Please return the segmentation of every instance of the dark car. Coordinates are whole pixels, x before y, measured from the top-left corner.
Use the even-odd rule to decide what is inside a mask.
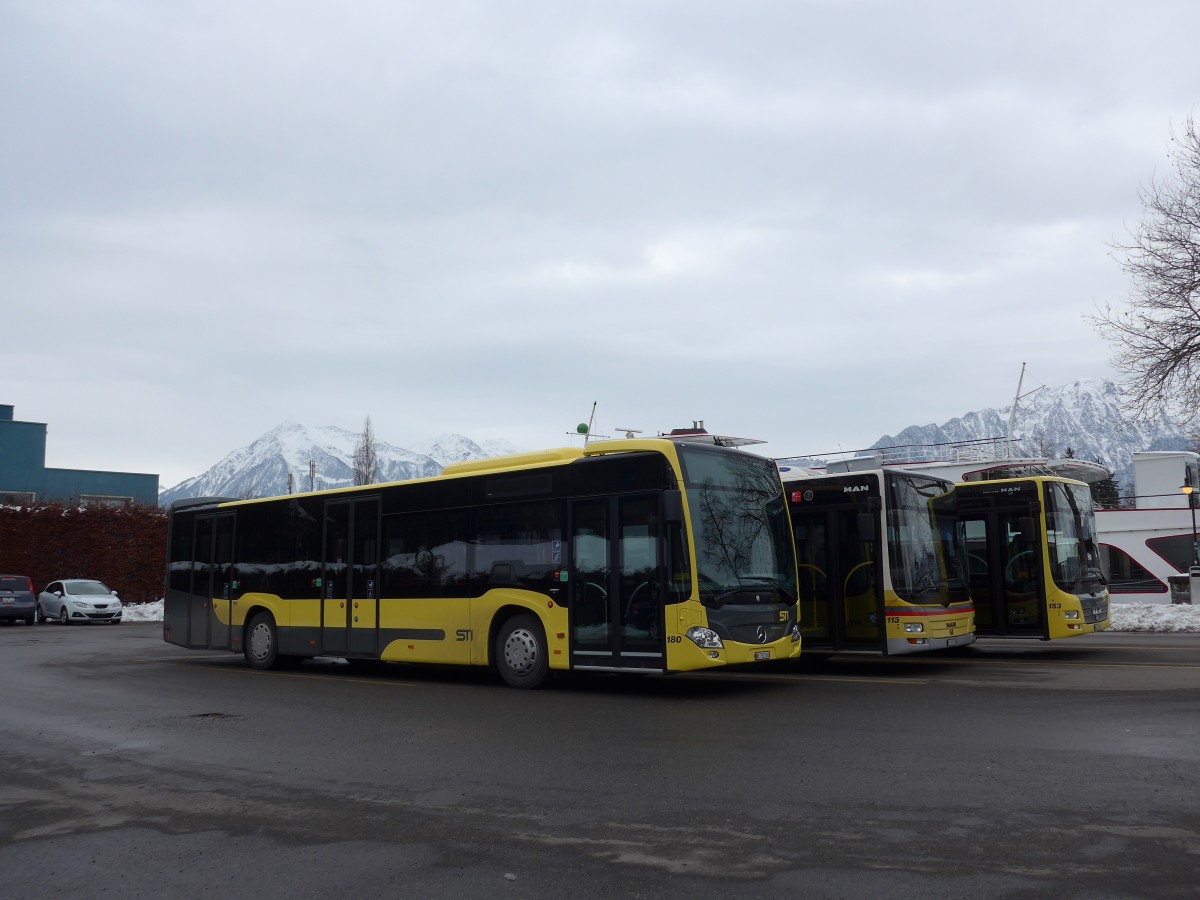
[[[0,622],[7,622],[21,620],[31,625],[37,620],[37,596],[34,592],[31,579],[23,575],[2,574],[0,578]]]

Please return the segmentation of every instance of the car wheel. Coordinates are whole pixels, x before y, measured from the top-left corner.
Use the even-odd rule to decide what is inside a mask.
[[[549,663],[547,643],[541,622],[535,615],[525,613],[514,616],[507,621],[498,632],[494,649],[495,664],[502,679],[511,687],[527,689],[539,688],[547,682],[549,677]]]
[[[37,623],[36,619],[36,615],[31,615],[24,620],[27,626],[31,626]]]
[[[44,621],[44,617],[41,611],[40,604],[36,604],[35,607],[33,619],[34,624],[40,624]]]
[[[246,629],[243,643],[245,660],[250,667],[262,670],[274,668],[278,659],[278,632],[273,618],[270,613],[260,612],[254,616]]]
[[[69,613],[64,605],[60,611],[59,620],[60,625],[70,625]]]

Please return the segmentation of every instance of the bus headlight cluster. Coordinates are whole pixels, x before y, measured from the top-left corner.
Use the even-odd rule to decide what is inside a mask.
[[[1080,613],[1077,611],[1064,611],[1064,618],[1072,620],[1076,620],[1080,617]]]
[[[795,643],[801,641],[801,634],[798,622],[797,624],[793,624],[790,636],[791,642]]]
[[[688,629],[686,633],[686,637],[702,649],[723,649],[723,643],[720,637],[716,632],[709,628],[700,626],[695,626]]]
[[[923,623],[904,623],[904,629],[905,633],[922,633],[924,629]]]

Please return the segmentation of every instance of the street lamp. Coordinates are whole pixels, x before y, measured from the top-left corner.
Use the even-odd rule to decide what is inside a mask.
[[[1196,497],[1195,488],[1190,484],[1185,484],[1180,487],[1181,492],[1187,497],[1188,504],[1191,514],[1191,519],[1193,542],[1193,548],[1192,567],[1200,566],[1200,543],[1198,543],[1196,523]]]

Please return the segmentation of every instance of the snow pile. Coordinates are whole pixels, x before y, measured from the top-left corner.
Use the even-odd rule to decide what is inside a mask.
[[[163,620],[164,610],[164,601],[162,599],[148,603],[132,604],[128,603],[124,604],[122,612],[122,621],[127,622],[158,622]]]
[[[1133,632],[1200,632],[1200,606],[1186,605],[1171,605],[1115,602],[1111,604],[1112,631]],[[163,600],[150,603],[125,605],[122,618],[127,622],[157,622],[163,619]]]
[[[1200,606],[1183,604],[1176,605],[1139,603],[1113,602],[1111,606],[1112,630],[1128,632],[1200,632]]]

